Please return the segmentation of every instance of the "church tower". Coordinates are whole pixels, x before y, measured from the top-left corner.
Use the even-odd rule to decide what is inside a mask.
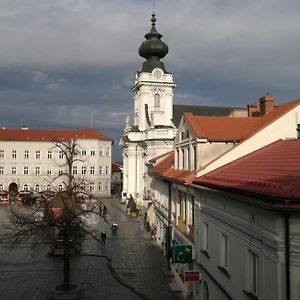
[[[173,142],[176,131],[176,129],[172,122],[173,114],[173,92],[174,86],[173,75],[167,71],[164,64],[161,60],[168,54],[168,46],[161,40],[162,36],[156,29],[156,18],[153,10],[151,21],[151,30],[145,34],[145,39],[140,46],[138,52],[141,57],[145,58],[141,70],[137,72],[132,90],[133,94],[134,107],[133,116],[133,123],[131,124],[129,118],[127,119],[123,135],[119,143],[123,148],[123,198],[131,195],[137,198],[138,204],[144,204],[148,196],[148,187],[150,183],[147,180],[147,164],[150,159],[163,154],[173,149]]]

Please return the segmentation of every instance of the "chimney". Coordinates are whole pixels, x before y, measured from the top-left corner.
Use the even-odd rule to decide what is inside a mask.
[[[274,104],[275,96],[273,96],[268,93],[267,94],[259,99],[260,105],[260,114],[263,115],[267,114],[273,110],[274,108]]]

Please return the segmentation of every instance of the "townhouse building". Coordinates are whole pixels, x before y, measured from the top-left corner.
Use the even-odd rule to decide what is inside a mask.
[[[63,165],[64,159],[62,152],[55,146],[55,142],[66,141],[72,139],[76,140],[78,147],[78,160],[74,163],[72,173],[83,178],[86,184],[85,188],[92,192],[98,196],[106,196],[110,195],[111,180],[111,152],[112,140],[111,138],[92,128],[88,128],[77,130],[44,130],[30,129],[25,126],[20,129],[8,129],[4,128],[0,129],[0,192],[7,191],[10,196],[16,195],[21,191],[25,191],[39,192],[47,190],[59,190],[63,189],[63,185],[62,178],[58,177],[59,174],[66,172]]]
[[[194,180],[194,186],[199,192],[201,207],[199,211],[199,228],[194,239],[198,242],[196,264],[201,271],[202,281],[195,286],[196,299],[240,299],[287,300],[300,298],[300,195],[299,191],[300,177],[300,159],[298,154],[300,150],[300,139],[279,140],[261,148],[226,165],[216,169]]]

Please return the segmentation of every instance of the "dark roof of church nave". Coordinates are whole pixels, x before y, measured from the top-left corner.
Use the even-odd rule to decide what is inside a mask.
[[[173,105],[173,117],[172,121],[176,127],[177,128],[178,128],[181,118],[182,117],[184,112],[190,112],[194,115],[209,116],[227,116],[236,108],[232,107],[227,107],[207,106],[187,105]]]

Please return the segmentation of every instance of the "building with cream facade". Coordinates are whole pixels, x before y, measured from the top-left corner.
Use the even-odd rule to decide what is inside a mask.
[[[96,130],[91,128],[87,128],[80,130],[36,130],[23,127],[20,129],[0,129],[0,191],[7,191],[11,194],[16,194],[22,191],[42,192],[40,191],[50,190],[54,191],[63,189],[63,184],[62,179],[58,175],[66,171],[63,166],[64,160],[62,153],[55,146],[55,142],[66,141],[72,139],[76,140],[78,147],[78,159],[73,166],[72,173],[77,176],[85,179],[85,188],[98,196],[109,196],[111,185],[111,153],[112,139]]]

